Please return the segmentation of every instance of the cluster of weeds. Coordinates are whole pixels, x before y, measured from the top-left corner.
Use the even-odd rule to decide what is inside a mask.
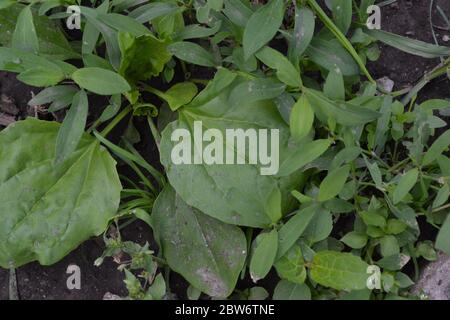
[[[65,114],[62,123],[31,118],[13,123],[0,132],[0,266],[12,270],[35,260],[46,266],[57,262],[88,238],[103,234],[107,248],[96,264],[111,256],[124,272],[130,299],[173,299],[169,284],[170,271],[179,273],[190,285],[186,295],[191,299],[206,298],[273,299],[391,299],[414,298],[408,291],[418,277],[420,259],[437,260],[437,250],[450,252],[450,161],[446,153],[450,144],[450,133],[441,117],[449,114],[450,101],[441,99],[416,102],[421,89],[432,80],[449,73],[450,48],[418,41],[366,26],[374,0],[330,0],[320,4],[313,0],[255,2],[246,0],[128,0],[80,1],[70,0],[20,1],[4,0],[0,2],[0,70],[14,72],[22,83],[44,88],[29,101],[29,106],[42,106],[48,120],[52,114]],[[413,87],[394,92],[388,82],[375,82],[365,64],[380,57],[379,42],[425,58],[440,58],[442,62]],[[255,161],[250,147],[241,148],[222,139],[228,129],[241,130],[250,142],[252,130],[270,130],[270,140],[277,138],[266,156],[277,154],[275,171],[268,172],[267,163]],[[122,240],[120,231],[138,219],[145,221],[151,227],[158,248]],[[136,146],[150,134],[156,144],[164,171],[158,170]],[[258,285],[274,268],[279,280],[273,293]],[[256,286],[236,289],[236,282],[249,276]],[[117,160],[134,173],[126,176],[117,173]],[[111,140],[112,130],[126,121],[127,129]],[[226,166],[221,156],[226,153],[238,163]],[[136,120],[146,125],[147,132],[134,127]],[[195,141],[199,129],[205,131],[201,142]],[[423,235],[423,226],[434,231]],[[449,24],[441,8],[438,13]],[[204,155],[209,161],[196,161]]]

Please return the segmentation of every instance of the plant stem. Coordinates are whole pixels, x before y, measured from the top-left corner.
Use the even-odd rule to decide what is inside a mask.
[[[160,150],[160,147],[161,137],[151,117],[148,116],[147,119],[150,129],[154,139],[157,146],[158,150]]]
[[[100,132],[100,134],[102,137],[106,137],[106,135],[110,133],[110,132],[126,115],[132,110],[132,106],[130,105],[128,105],[125,109],[120,112],[107,126],[107,127]]]

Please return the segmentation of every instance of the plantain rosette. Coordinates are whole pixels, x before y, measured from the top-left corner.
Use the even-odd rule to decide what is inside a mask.
[[[273,99],[285,91],[285,85],[269,78],[262,78],[249,80],[241,78],[231,71],[220,68],[211,82],[192,102],[178,110],[178,120],[168,124],[162,133],[161,148],[161,161],[166,170],[169,181],[181,198],[189,205],[212,217],[229,224],[265,228],[276,222],[291,209],[290,191],[302,183],[303,175],[298,171],[282,177],[276,175],[261,175],[261,168],[267,165],[248,163],[248,151],[245,164],[174,164],[171,157],[173,149],[180,141],[172,141],[172,132],[177,129],[187,129],[190,133],[192,151],[191,160],[195,149],[194,136],[194,122],[201,121],[203,132],[209,129],[218,129],[223,137],[223,156],[231,147],[226,141],[226,129],[256,130],[267,129],[269,133],[266,146],[270,151],[270,129],[279,129],[279,166],[299,147],[291,144],[289,128],[280,115]],[[237,152],[235,142],[234,157],[243,157],[242,152]],[[203,143],[203,149],[209,143]]]
[[[89,237],[101,234],[106,228],[110,219],[116,214],[120,199],[121,184],[115,166],[115,162],[106,149],[100,146],[99,142],[85,133],[74,152],[65,161],[55,163],[55,142],[61,124],[30,118],[26,120],[14,123],[0,133],[0,266],[4,268],[18,267],[37,259],[42,265],[49,265],[57,262]]]

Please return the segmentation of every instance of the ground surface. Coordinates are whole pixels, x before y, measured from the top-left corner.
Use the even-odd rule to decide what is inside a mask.
[[[17,270],[18,288],[21,299],[102,299],[105,293],[109,292],[119,295],[125,295],[126,291],[122,281],[122,273],[116,270],[117,266],[108,258],[100,268],[93,265],[95,259],[101,255],[103,248],[102,239],[93,239],[85,243],[60,262],[50,267],[43,267],[36,263],[32,263]],[[394,4],[382,9],[382,29],[403,35],[429,42],[433,41],[428,19],[429,1],[419,0],[400,0]],[[428,60],[402,53],[394,49],[383,46],[381,58],[368,66],[374,78],[388,77],[395,82],[396,89],[400,89],[414,84],[420,79],[424,72],[428,71],[438,64],[440,60]],[[12,98],[16,107],[12,112],[16,118],[22,118],[28,115],[33,115],[40,110],[30,110],[26,105],[33,92],[39,92],[16,81],[14,75],[0,72],[0,92],[3,96],[1,105],[5,105],[4,99],[8,101]],[[434,81],[423,90],[420,98],[450,98],[450,81],[445,78]],[[150,228],[144,224],[134,223],[124,231],[123,238],[141,242],[150,241],[151,235]],[[67,277],[66,270],[70,264],[76,264],[81,268],[82,285],[81,290],[68,290],[66,284]],[[171,278],[172,290],[182,299],[185,295],[187,284],[178,276],[174,274]],[[0,299],[8,299],[8,271],[0,269]],[[157,157],[156,148],[148,141],[144,141],[140,148],[151,162],[155,162]],[[450,0],[436,0],[446,14],[450,17]],[[275,275],[261,284],[271,293],[276,282]],[[445,35],[450,36],[448,32],[438,31],[437,37],[442,45],[450,45],[442,40]],[[434,24],[442,26],[446,25],[434,11]],[[249,283],[246,279],[240,287],[248,287]],[[7,117],[2,121],[8,121]]]

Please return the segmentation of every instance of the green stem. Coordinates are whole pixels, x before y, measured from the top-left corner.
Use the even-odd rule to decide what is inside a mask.
[[[107,127],[100,132],[100,134],[102,137],[106,137],[115,126],[132,110],[132,106],[130,105],[128,105],[125,109],[120,112],[107,126]]]
[[[158,150],[160,150],[160,147],[161,137],[151,117],[148,116],[147,119],[150,129],[154,139],[157,146]]]
[[[327,15],[320,6],[315,0],[306,0],[319,17],[327,28],[330,30],[341,43],[348,52],[349,52],[360,68],[361,70],[371,83],[376,84],[375,80],[372,77],[368,71],[364,63],[361,59],[356,51],[350,42]]]

